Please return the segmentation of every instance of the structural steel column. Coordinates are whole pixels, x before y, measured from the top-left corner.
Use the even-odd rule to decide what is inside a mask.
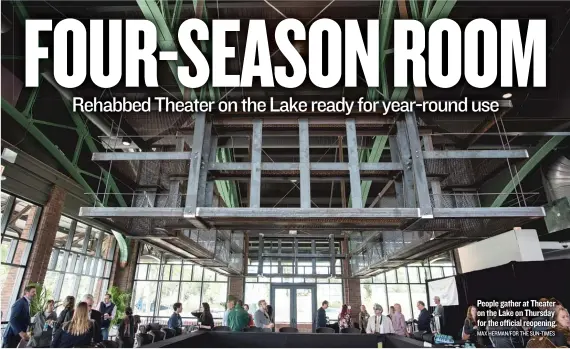
[[[434,207],[439,208],[443,207],[443,196],[441,187],[441,183],[439,179],[431,179],[430,184],[434,206]],[[423,135],[423,142],[425,151],[432,151],[434,150],[433,146],[432,135]]]
[[[402,164],[403,170],[403,207],[412,208],[417,207],[416,202],[416,197],[414,191],[414,180],[412,168],[412,164],[410,150],[410,146],[408,140],[406,123],[403,121],[397,121],[397,143],[399,151],[399,157]]]
[[[262,119],[255,119],[253,122],[251,155],[251,166],[250,189],[250,193],[249,204],[250,208],[260,208],[261,175],[261,163],[262,141]]]
[[[419,133],[417,126],[417,121],[415,113],[406,113],[405,119],[406,119],[407,130],[408,134],[412,161],[412,168],[414,175],[417,198],[420,210],[420,215],[425,218],[433,218],[433,212],[430,199],[426,173]]]
[[[211,135],[212,131],[212,122],[206,122],[204,130],[204,137],[201,156],[201,162],[200,173],[198,183],[198,189],[197,206],[202,207],[206,206],[206,189],[207,185],[208,165],[211,160],[210,160],[212,144],[212,139]]]
[[[300,181],[301,208],[311,208],[311,200],[310,177],[310,160],[309,137],[309,133],[308,118],[303,118],[299,120],[299,150],[300,162],[299,160]]]
[[[390,136],[389,139],[390,154],[392,162],[401,162],[399,152],[400,151],[398,146],[397,137],[395,136]],[[394,185],[398,207],[405,207],[404,202],[402,177],[394,180]]]
[[[205,198],[204,207],[213,207],[213,203],[214,191],[215,181],[210,180],[206,182],[205,193]],[[216,162],[216,156],[218,148],[218,137],[216,136],[212,135],[210,145],[210,153],[208,161],[211,162]]]
[[[263,260],[264,240],[264,234],[259,234],[258,241],[258,275],[262,275],[263,273]]]
[[[184,212],[184,216],[195,216],[198,202],[198,195],[200,174],[202,154],[202,150],[205,133],[205,113],[199,113],[195,114],[194,132],[191,156],[186,198]]]
[[[43,283],[47,270],[55,239],[66,196],[66,191],[58,186],[54,186],[52,190],[49,198],[43,209],[42,215],[39,222],[30,255],[28,260],[28,264],[22,284],[22,289],[30,283]]]
[[[168,198],[167,207],[178,207],[180,202],[180,183],[181,183],[180,179],[173,179],[175,180],[170,180],[169,185],[169,194]],[[176,152],[183,152],[184,150],[185,141],[184,137],[176,138]]]
[[[351,192],[350,191],[352,208],[362,208],[362,196],[360,182],[360,175],[357,140],[355,121],[354,118],[346,119],[346,128],[347,138],[346,138],[348,150],[349,164],[349,169]]]

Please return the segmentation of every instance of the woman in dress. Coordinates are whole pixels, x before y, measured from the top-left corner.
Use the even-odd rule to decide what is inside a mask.
[[[366,333],[366,331],[368,320],[370,316],[366,309],[365,305],[361,305],[360,310],[361,310],[359,314],[359,325],[362,333]]]
[[[352,323],[350,314],[348,310],[348,305],[344,304],[338,318],[339,330],[352,327]]]

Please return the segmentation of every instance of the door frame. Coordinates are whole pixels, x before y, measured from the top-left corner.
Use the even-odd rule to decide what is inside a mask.
[[[271,284],[270,296],[273,304],[274,304],[273,309],[274,312],[273,317],[275,317],[276,307],[275,290],[279,288],[282,289],[288,289],[291,291],[290,304],[290,322],[289,326],[297,328],[297,289],[310,289],[312,296],[312,301],[313,305],[311,311],[311,318],[314,326],[315,311],[317,304],[317,295],[316,293],[317,289],[316,284],[293,284],[275,283]]]

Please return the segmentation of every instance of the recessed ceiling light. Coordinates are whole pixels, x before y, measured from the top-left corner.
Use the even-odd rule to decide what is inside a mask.
[[[158,148],[154,147],[150,149],[153,151],[156,151],[157,149]]]
[[[121,143],[125,146],[130,146],[131,145],[130,141],[125,140]]]
[[[512,93],[505,93],[502,97],[506,99],[510,98],[512,97]]]

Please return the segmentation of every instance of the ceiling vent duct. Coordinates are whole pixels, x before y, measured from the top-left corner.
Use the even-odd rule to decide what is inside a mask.
[[[570,231],[570,159],[562,155],[549,169],[546,175],[545,182],[545,189],[549,202],[545,207],[546,216],[545,221],[549,233],[565,231]]]

